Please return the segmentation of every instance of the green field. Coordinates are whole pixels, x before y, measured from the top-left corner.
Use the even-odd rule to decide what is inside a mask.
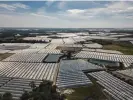
[[[73,94],[67,95],[67,100],[83,100],[87,97],[90,97],[94,99],[95,100],[105,100],[105,98],[101,92],[102,91],[98,91],[100,90],[95,86],[94,85],[86,87],[85,87],[71,88],[76,92],[71,93]]]
[[[5,54],[0,54],[0,61],[14,54],[12,53],[3,53]]]
[[[81,87],[77,88],[74,88],[72,89],[76,92],[71,93],[73,94],[67,95],[67,99],[70,100],[84,100],[84,98],[90,95],[89,92],[89,87]]]
[[[105,40],[94,40],[92,41],[100,44],[103,45],[103,49],[108,50],[114,50],[122,52],[124,54],[129,55],[133,55],[133,44],[129,41],[119,41]]]
[[[122,52],[123,54],[132,55],[133,55],[133,46],[129,46],[128,44],[123,45],[113,44],[108,44],[110,45],[105,45],[104,44],[103,49],[110,50],[116,50]]]

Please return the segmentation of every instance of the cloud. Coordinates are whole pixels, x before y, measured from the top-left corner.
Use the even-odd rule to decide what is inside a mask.
[[[53,8],[53,2],[50,1],[47,6],[43,6],[36,8],[31,5],[30,6],[21,3],[7,4],[0,4],[0,8],[8,9],[10,13],[4,12],[3,14],[0,10],[0,27],[5,27],[3,26],[10,27],[53,27],[58,28],[56,27],[64,28],[62,27],[71,28],[77,27],[81,28],[88,27],[93,27],[93,28],[97,27],[102,28],[107,27],[105,28],[114,27],[129,27],[133,26],[133,7],[131,3],[129,2],[109,2],[105,4],[102,4],[102,2],[100,2],[99,6],[93,6],[86,8],[78,8],[78,6],[74,7],[73,8],[71,3],[71,7],[68,6],[70,2],[60,1],[62,2],[55,2],[56,6],[55,4]],[[17,10],[15,9],[29,9],[28,11],[26,10],[23,11],[23,14],[20,10],[20,13],[16,12],[13,10]],[[34,10],[28,8],[32,7],[34,8]],[[79,4],[80,4],[80,2],[76,3]],[[50,11],[53,10],[54,8],[54,11]],[[10,12],[12,11],[14,11],[14,12]]]
[[[128,16],[125,18],[130,19],[132,19],[133,21],[133,16]]]
[[[30,7],[24,4],[20,3],[11,4],[15,7],[18,8],[29,9]]]
[[[133,6],[132,8],[133,4],[130,2],[120,1],[122,2],[114,2],[111,4],[106,5],[106,6],[108,10],[113,12],[116,13],[122,13],[129,12],[133,12]]]
[[[23,14],[18,15],[12,14],[14,15],[10,15],[0,14],[0,20],[1,24],[0,22],[0,27],[41,27],[48,28],[52,28],[56,27],[54,28],[63,27],[70,27],[68,26],[72,27],[71,22],[65,20],[59,19],[55,19],[48,16],[45,16],[34,14],[23,13]]]
[[[50,0],[52,1],[47,1],[46,3],[47,7],[49,7],[56,1],[54,0]]]
[[[29,14],[31,15],[39,17],[43,17],[49,19],[56,19],[58,18],[54,17],[42,14],[33,13]]]
[[[133,20],[126,21],[122,20],[123,21],[119,20],[115,20],[109,19],[111,20],[103,19],[97,19],[93,20],[88,18],[88,19],[86,18],[85,20],[81,20],[81,21],[78,19],[72,20],[71,21],[72,17],[67,18],[69,17],[60,16],[60,17],[55,15],[56,18],[57,16],[57,19],[52,18],[49,16],[44,16],[35,14],[31,14],[26,13],[22,14],[14,14],[12,15],[0,14],[0,27],[36,27],[53,28],[107,28],[111,27],[113,28],[128,27],[132,27],[133,25]],[[70,20],[65,20],[68,19]]]
[[[74,9],[67,10],[68,13],[73,14],[81,14],[85,12],[85,10],[75,9]]]
[[[61,9],[67,8],[66,7],[66,2],[64,1],[60,1],[58,4],[58,8]]]
[[[30,7],[24,4],[20,3],[8,4],[1,3],[0,6],[0,8],[6,9],[12,11],[13,11],[19,8],[24,9],[29,9]]]
[[[117,15],[118,17],[118,14],[122,16],[124,15],[126,18],[127,13],[133,13],[133,4],[129,3],[131,2],[126,2],[120,1],[122,2],[113,2],[109,3],[102,7],[92,8],[86,9],[80,10],[82,9],[70,9],[66,11],[66,13],[79,16],[95,16],[93,17],[98,16],[102,16],[100,17],[106,16],[110,17],[115,16]]]

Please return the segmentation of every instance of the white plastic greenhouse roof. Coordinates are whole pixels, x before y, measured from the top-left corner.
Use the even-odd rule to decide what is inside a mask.
[[[57,33],[57,35],[59,35],[61,37],[73,37],[78,36],[74,33]]]
[[[52,39],[51,43],[54,44],[64,44],[64,43],[63,39]]]
[[[4,44],[0,44],[0,49],[7,50],[13,50],[26,49],[30,47],[29,45],[23,45],[19,44],[21,45],[17,44],[12,44],[12,46],[9,42],[9,44],[5,44],[4,46]]]
[[[86,51],[99,52],[104,53],[117,54],[124,54],[120,52],[121,51],[111,50],[99,49],[92,49],[84,48],[81,50]]]
[[[108,73],[104,71],[102,71],[98,72],[88,73],[88,75],[94,78],[95,80],[96,78],[97,83],[104,88],[103,91],[104,92],[106,92],[109,96],[113,98],[113,100],[133,100],[133,86],[130,85],[115,77]]]
[[[53,49],[57,49],[55,48],[61,44],[54,44],[50,43],[46,48],[47,49],[51,49],[52,50]]]
[[[42,49],[37,53],[43,53],[41,54],[45,53],[50,54],[48,53],[53,54],[62,54],[60,50],[54,49]]]
[[[97,70],[102,69],[102,68],[96,65],[94,65],[86,61],[79,59],[81,60],[62,60],[60,63],[60,68],[59,73],[57,78],[57,82],[56,83],[57,87],[62,88],[75,86],[90,85],[91,83],[91,82],[83,72],[83,71],[88,70],[86,71]]]
[[[43,62],[44,58],[46,58],[47,54],[43,53],[44,54],[39,53],[41,54],[37,53],[17,53],[19,54],[15,54],[3,60],[3,61],[16,62],[32,62],[36,63],[34,62],[38,63],[41,62],[39,63]]]
[[[40,51],[42,49],[32,49],[28,48],[30,49],[25,49],[17,50],[9,51],[9,53],[36,53]]]
[[[2,45],[7,46],[29,46],[33,44],[29,43],[1,43],[0,46],[4,46]]]
[[[113,37],[101,36],[95,36],[91,35],[93,36],[89,35],[88,38],[92,39],[96,39],[105,40],[117,40],[117,38]]]
[[[73,40],[77,43],[77,42],[86,41],[86,40],[79,36],[75,36],[77,37],[72,37]]]
[[[39,85],[42,81],[41,80],[37,80],[25,79],[17,78],[3,77],[0,76],[0,94],[4,94],[6,92],[10,92],[12,94],[13,98],[13,99],[18,100],[20,100],[21,95],[25,92],[23,91],[31,91],[32,89],[29,85],[33,80],[36,86],[40,86]]]
[[[35,36],[37,37],[26,37],[22,39],[24,40],[28,40],[28,41],[32,40],[37,41],[48,41],[52,39],[45,37]]]
[[[124,67],[130,67],[132,63],[123,63]]]
[[[133,45],[133,41],[129,41],[132,43]]]
[[[133,40],[132,36],[131,38],[126,37],[128,38],[123,37],[125,38],[120,38],[119,41],[133,41]]]
[[[125,70],[115,71],[116,73],[129,77],[133,79],[133,69],[127,69]]]
[[[6,53],[10,52],[10,50],[6,50],[0,49],[0,54]]]
[[[14,50],[16,48],[20,49],[22,50],[24,48],[21,49],[21,46],[25,47],[24,46],[26,47],[27,45],[27,48],[34,49],[40,49],[44,48],[50,44],[51,43],[1,43],[0,46],[1,49],[5,49],[6,47],[7,45],[7,47],[10,46],[13,48],[14,46]],[[19,47],[16,47],[17,46]]]
[[[27,63],[11,62],[0,62],[0,67],[1,65],[0,70],[1,70],[0,73],[1,76],[10,77],[20,78],[31,79],[35,79],[39,80],[40,78],[40,80],[44,79],[45,80],[49,80],[53,81],[56,73],[57,67],[57,63]]]
[[[63,44],[59,46],[68,47],[84,47],[80,44]]]
[[[32,49],[42,49],[48,46],[50,44],[48,43],[36,43],[32,45],[29,47]]]
[[[77,53],[75,57],[76,58],[92,58],[104,60],[114,61],[118,62],[131,63],[133,62],[133,55],[125,55],[113,54],[103,53],[95,52],[91,52],[87,51],[89,52],[84,51],[80,51],[82,52]]]
[[[95,48],[93,49],[97,48],[96,49],[104,47],[100,44],[96,43],[91,43],[93,44],[82,44],[87,48],[93,48],[91,49]]]
[[[66,44],[72,44],[77,43],[70,37],[68,38],[63,38],[63,42]]]
[[[106,53],[119,54],[124,54],[119,51],[113,50],[108,50],[100,49],[96,49],[96,52],[101,52]]]

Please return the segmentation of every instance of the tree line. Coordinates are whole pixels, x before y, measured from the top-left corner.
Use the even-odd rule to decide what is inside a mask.
[[[40,86],[36,86],[36,85],[33,80],[29,85],[32,89],[32,91],[24,91],[24,92],[20,98],[20,100],[65,100],[66,96],[65,95],[60,93],[61,92],[57,92],[57,88],[56,85],[51,85],[54,84],[50,81],[44,80],[38,85]],[[0,95],[0,100],[14,100],[12,94],[10,92],[6,92],[6,93]]]

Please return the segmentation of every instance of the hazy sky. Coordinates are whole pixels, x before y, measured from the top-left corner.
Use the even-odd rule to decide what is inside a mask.
[[[103,2],[97,1],[48,1],[39,1],[41,2],[35,1],[31,1],[19,2],[21,1],[16,2],[6,1],[4,2],[0,1],[0,27],[31,27],[60,28],[109,28],[124,28],[133,27],[133,1],[101,1]]]

